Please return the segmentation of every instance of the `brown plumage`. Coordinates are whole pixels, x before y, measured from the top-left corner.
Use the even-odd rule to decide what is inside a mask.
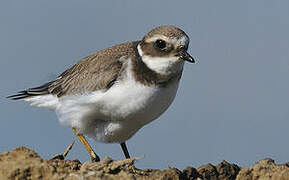
[[[182,30],[176,27],[172,26],[161,26],[157,27],[152,30],[144,36],[143,41],[145,41],[147,39],[151,38],[153,36],[158,35],[156,34],[162,35],[169,38],[181,38],[182,36],[186,36],[186,33]]]
[[[48,89],[49,93],[54,94],[60,97],[64,95],[81,94],[93,91],[100,90],[105,90],[111,87],[118,77],[122,66],[123,62],[120,61],[121,57],[129,57],[130,53],[134,53],[133,47],[134,48],[138,42],[129,42],[118,45],[112,47],[104,50],[99,51],[91,55],[86,57],[70,68],[61,74],[58,79],[51,84]]]

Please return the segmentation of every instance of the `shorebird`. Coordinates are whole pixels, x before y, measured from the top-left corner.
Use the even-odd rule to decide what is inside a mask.
[[[174,100],[182,74],[185,61],[192,63],[196,61],[192,58],[187,51],[189,43],[189,38],[183,30],[173,26],[161,26],[153,29],[144,36],[142,40],[129,42],[113,46],[109,48],[98,51],[84,58],[58,76],[55,80],[44,84],[38,87],[28,89],[8,97],[15,100],[22,100],[30,102],[32,106],[42,107],[50,109],[55,111],[60,123],[71,128],[88,151],[93,161],[99,161],[99,157],[93,150],[86,140],[84,135],[91,137],[96,140],[107,143],[119,143],[123,151],[126,158],[130,158],[130,156],[125,142],[130,138],[141,128],[157,118],[164,113]]]

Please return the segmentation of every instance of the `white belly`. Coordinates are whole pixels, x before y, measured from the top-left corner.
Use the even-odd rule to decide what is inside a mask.
[[[64,98],[60,100],[60,105],[56,111],[58,115],[60,122],[70,127],[75,127],[82,133],[89,135],[99,141],[106,142],[124,142],[137,132],[144,125],[159,117],[169,106],[172,102],[176,94],[178,86],[178,80],[165,88],[148,87],[134,81],[131,78],[130,80],[116,84],[107,91],[103,92],[98,91],[85,96],[64,97]]]
[[[137,132],[143,126],[157,118],[167,109],[174,99],[178,88],[179,80],[172,81],[171,84],[164,88],[160,88],[151,86],[146,86],[136,81],[131,70],[131,64],[128,60],[128,66],[120,81],[115,83],[111,88],[106,91],[99,91],[93,92],[83,95],[64,96],[59,98],[53,95],[36,96],[26,100],[31,102],[31,105],[49,108],[55,110],[61,124],[78,129],[79,132],[90,136],[99,141],[106,142],[124,142]]]

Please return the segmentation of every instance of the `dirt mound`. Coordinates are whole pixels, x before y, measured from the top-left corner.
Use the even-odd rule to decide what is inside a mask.
[[[231,164],[225,161],[215,166],[211,164],[204,165],[196,169],[192,167],[188,167],[182,171],[175,168],[171,168],[163,170],[151,169],[146,169],[142,170],[133,168],[134,158],[130,159],[115,161],[109,158],[106,158],[99,162],[88,162],[82,163],[77,160],[43,160],[36,152],[24,147],[19,147],[10,152],[3,152],[0,156],[0,179],[47,179],[51,180],[56,179],[67,179],[71,180],[76,179],[105,179],[109,180],[120,179],[195,179],[244,179],[248,180],[253,179],[289,179],[289,163],[282,165],[276,165],[272,159],[265,159],[258,162],[251,167],[247,168],[241,168],[235,164]]]

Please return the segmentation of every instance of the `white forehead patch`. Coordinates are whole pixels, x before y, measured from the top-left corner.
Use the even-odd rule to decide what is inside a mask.
[[[185,46],[189,44],[189,38],[186,36],[182,36],[182,37],[175,41],[178,41],[176,43],[180,45]]]

